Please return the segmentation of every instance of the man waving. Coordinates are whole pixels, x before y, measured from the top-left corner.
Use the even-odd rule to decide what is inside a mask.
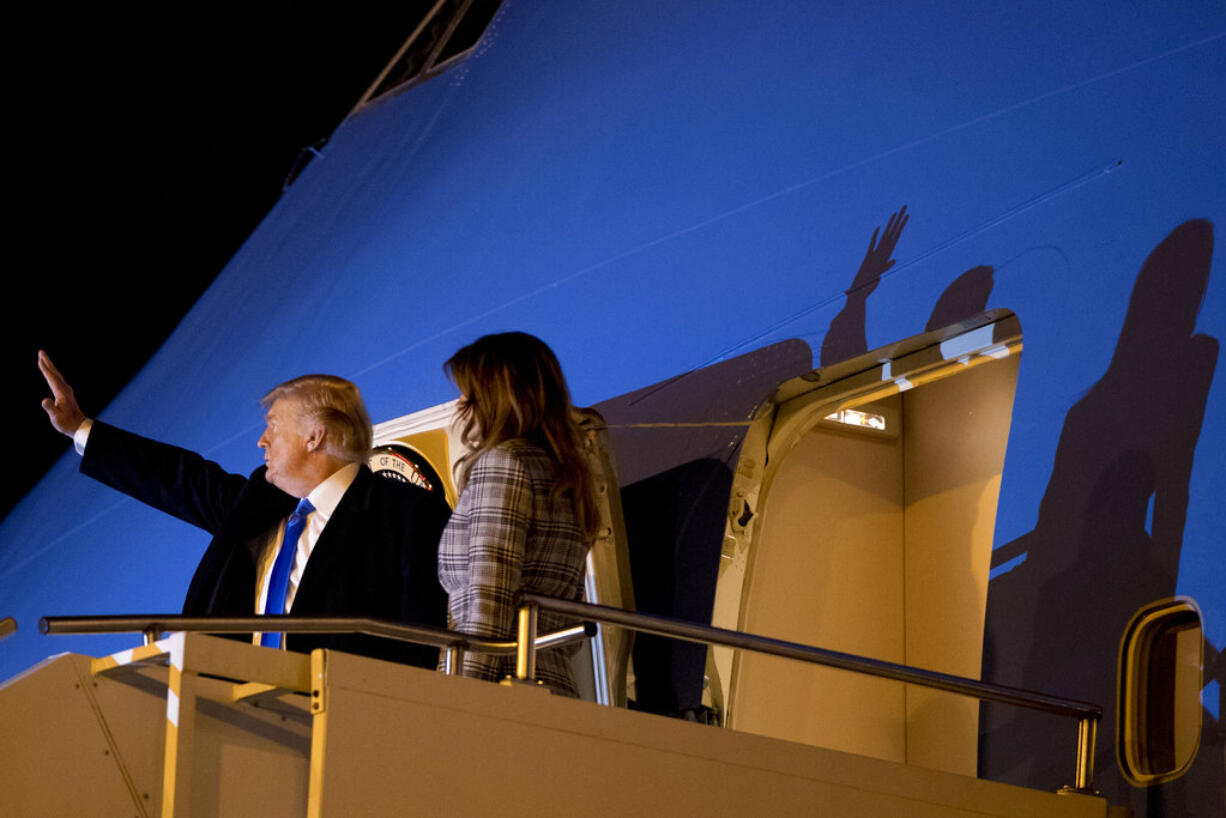
[[[83,473],[141,501],[208,531],[213,537],[194,574],[183,607],[184,614],[236,616],[264,613],[361,616],[442,627],[445,621],[445,596],[437,581],[437,544],[450,512],[443,498],[418,487],[375,477],[365,465],[372,442],[371,423],[357,386],[334,375],[305,375],[283,383],[263,397],[267,427],[258,442],[266,463],[248,477],[234,474],[192,452],[152,440],[85,417],[70,387],[45,353],[39,351],[39,366],[53,395],[42,403],[54,428],[73,438]],[[265,633],[254,635],[259,644],[302,651],[323,647],[434,668],[438,650],[363,636]]]

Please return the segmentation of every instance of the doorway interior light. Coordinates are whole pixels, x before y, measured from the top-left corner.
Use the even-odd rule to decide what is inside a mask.
[[[842,409],[826,416],[826,420],[852,426],[884,431],[886,427],[886,420],[884,416],[854,409]]]

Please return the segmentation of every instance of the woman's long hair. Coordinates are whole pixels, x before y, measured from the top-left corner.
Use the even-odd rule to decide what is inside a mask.
[[[443,367],[462,394],[456,420],[462,439],[474,449],[456,464],[458,486],[462,489],[477,457],[509,440],[524,439],[544,449],[556,462],[557,478],[551,497],[567,495],[572,499],[577,523],[588,539],[594,539],[600,524],[591,474],[582,450],[581,434],[573,418],[569,391],[556,356],[543,341],[527,333],[511,332],[484,336],[457,351]]]

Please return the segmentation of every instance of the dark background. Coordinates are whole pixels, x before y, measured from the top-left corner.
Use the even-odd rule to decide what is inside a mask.
[[[48,393],[36,366],[36,350],[45,348],[73,386],[87,415],[99,412],[142,367],[276,201],[303,148],[329,137],[399,48],[432,1],[412,0],[379,8],[296,2],[55,9],[26,13],[9,28],[20,49],[10,112],[9,163],[14,172],[15,211],[0,350],[6,381],[14,388],[3,403],[3,427],[17,444],[0,492],[0,517],[9,511],[71,444],[51,429],[38,402]]]

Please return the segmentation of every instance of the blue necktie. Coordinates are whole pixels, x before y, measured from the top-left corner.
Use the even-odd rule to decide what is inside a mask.
[[[288,519],[282,544],[273,566],[267,594],[265,610],[266,614],[284,614],[289,578],[297,549],[298,542],[305,527],[307,516],[315,509],[306,497],[300,500],[294,512]],[[282,640],[282,632],[264,632],[261,636],[261,646],[279,648]]]

